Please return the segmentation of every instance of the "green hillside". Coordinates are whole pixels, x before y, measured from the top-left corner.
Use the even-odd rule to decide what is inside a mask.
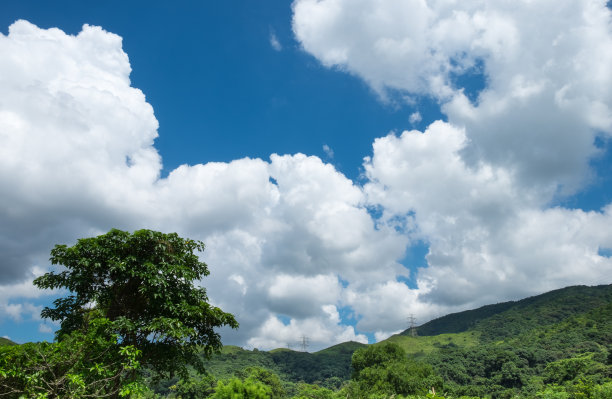
[[[434,336],[419,336],[415,337],[403,335],[394,335],[387,339],[375,345],[387,343],[393,343],[397,344],[404,349],[409,356],[420,358],[444,347],[457,347],[468,348],[473,347],[479,344],[480,333],[473,331],[465,332],[451,334],[442,334]]]
[[[350,378],[351,357],[356,350],[367,346],[367,345],[355,342],[345,342],[314,353],[302,352],[281,348],[268,351],[252,350],[246,350],[236,346],[224,346],[221,351],[205,361],[207,372],[216,379],[228,379],[238,376],[244,376],[249,369],[262,368],[270,371],[277,375],[288,386],[297,383],[317,384],[330,388],[339,388],[343,382]],[[178,382],[178,378],[162,381],[153,387],[158,394],[166,395],[172,392],[170,387]]]
[[[591,311],[570,316],[559,322],[524,330],[523,333],[508,337],[504,340],[485,340],[475,347],[445,347],[428,355],[426,359],[445,380],[445,386],[456,394],[480,396],[511,396],[520,394],[529,396],[551,384],[567,386],[569,390],[580,390],[580,385],[591,386],[608,382],[612,377],[612,302]]]
[[[385,341],[398,344],[410,355],[429,363],[444,380],[446,388],[456,395],[506,397],[517,395],[532,395],[550,384],[565,385],[577,390],[576,386],[583,384],[590,386],[604,383],[612,378],[612,284],[592,287],[576,286],[557,290],[521,300],[485,306],[477,309],[448,315],[431,321],[417,328],[418,336],[413,338],[408,330]]]
[[[418,336],[433,336],[441,334],[465,332],[471,328],[475,327],[478,322],[510,309],[516,302],[506,302],[492,305],[487,305],[477,309],[454,313],[432,320],[418,327]],[[409,328],[399,335],[411,335]]]
[[[457,333],[472,330],[481,332],[481,339],[488,340],[497,340],[516,335],[526,330],[557,323],[572,315],[583,313],[612,302],[612,285],[602,285],[593,287],[581,286],[574,286],[552,291],[544,294],[517,301],[512,301],[486,306],[473,310],[450,314],[433,320],[418,327],[418,336],[429,336],[447,333]],[[406,330],[400,335],[410,335],[410,331]]]
[[[355,351],[365,348],[385,348],[388,344],[397,345],[413,365],[393,366],[387,371],[376,369],[369,370],[367,376],[396,375],[397,367],[407,367],[414,371],[432,370],[431,379],[439,382],[436,389],[448,397],[464,396],[501,398],[522,397],[580,398],[591,399],[604,397],[595,392],[612,392],[612,285],[591,287],[575,286],[520,300],[491,305],[442,317],[418,327],[418,336],[414,337],[406,331],[374,345],[365,345],[354,342],[343,343],[314,353],[299,352],[287,349],[277,349],[270,351],[246,350],[233,346],[225,346],[221,352],[205,362],[214,381],[238,378],[246,381],[262,369],[268,370],[278,377],[287,397],[328,398],[353,397],[360,382],[352,380],[351,359]],[[175,380],[159,384],[155,389],[160,396],[177,397],[170,388],[174,384],[184,387],[192,384]],[[211,382],[193,374],[192,379],[202,385],[210,386]],[[362,381],[367,387],[372,384]]]
[[[225,346],[220,354],[214,355],[211,359],[206,361],[206,366],[210,373],[219,378],[227,378],[248,367],[261,367],[273,371],[286,380],[296,382],[303,381],[308,383],[321,382],[332,377],[337,377],[345,380],[350,377],[350,365],[351,357],[354,351],[366,345],[355,342],[345,342],[317,352],[312,353],[295,351],[288,349],[277,349],[269,351],[247,350],[234,346]]]
[[[271,355],[275,363],[282,373],[288,376],[290,380],[295,382],[302,381],[309,383],[319,382],[323,383],[327,380],[335,378],[346,380],[350,378],[350,367],[352,354],[358,349],[367,346],[356,342],[347,342],[339,344],[315,353],[297,352],[287,350],[281,351],[272,351]]]
[[[0,337],[0,346],[15,345],[17,344],[15,343],[10,340],[6,338]]]

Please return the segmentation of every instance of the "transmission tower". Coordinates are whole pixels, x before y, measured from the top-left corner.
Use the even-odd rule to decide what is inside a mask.
[[[410,314],[410,316],[408,318],[410,334],[412,337],[416,337],[417,336],[416,319],[413,314]]]
[[[305,336],[302,336],[299,343],[300,347],[303,352],[306,352],[309,345],[309,337]]]

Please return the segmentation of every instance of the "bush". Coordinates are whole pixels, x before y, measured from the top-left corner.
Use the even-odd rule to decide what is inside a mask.
[[[271,389],[262,383],[258,381],[249,380],[243,381],[237,378],[234,378],[226,382],[219,381],[215,392],[212,396],[213,399],[269,399],[271,396]]]

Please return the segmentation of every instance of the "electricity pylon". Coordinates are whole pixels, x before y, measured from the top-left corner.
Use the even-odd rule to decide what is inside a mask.
[[[304,353],[305,352],[306,352],[309,345],[309,337],[305,336],[302,336],[300,339],[300,347]]]
[[[410,334],[412,337],[416,337],[417,335],[416,323],[416,319],[413,314],[410,314],[409,318],[408,316]]]

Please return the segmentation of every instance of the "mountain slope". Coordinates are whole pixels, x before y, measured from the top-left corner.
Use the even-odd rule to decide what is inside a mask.
[[[491,339],[471,348],[452,346],[442,347],[430,353],[425,359],[445,381],[445,387],[456,395],[506,397],[521,395],[531,397],[536,392],[544,390],[547,385],[564,385],[567,390],[579,394],[571,397],[589,397],[585,387],[608,383],[612,375],[612,301],[586,312],[573,314],[558,322],[526,329],[520,334],[499,340],[500,336],[495,334],[495,340]],[[500,317],[497,322],[502,323],[504,319]]]
[[[473,330],[481,333],[481,339],[486,341],[503,339],[509,337],[515,336],[527,330],[557,323],[573,315],[587,312],[612,302],[612,285],[602,285],[593,287],[581,286],[574,286],[552,291],[547,293],[517,301],[512,301],[486,306],[476,309],[447,315],[424,324],[417,329],[419,336],[430,336],[448,333],[458,333]],[[410,335],[410,330],[406,330],[400,335]]]
[[[550,388],[572,393],[573,397],[596,398],[589,391],[603,384],[612,389],[612,285],[591,287],[575,286],[520,300],[485,306],[478,309],[447,315],[418,327],[418,337],[409,336],[409,330],[376,344],[395,343],[402,347],[408,355],[417,361],[427,363],[443,381],[440,390],[454,397],[465,395],[496,398],[531,397]],[[206,368],[216,379],[245,378],[250,367],[264,368],[279,376],[288,393],[295,394],[304,381],[335,390],[346,384],[350,377],[351,358],[354,352],[366,346],[355,342],[347,342],[313,353],[299,352],[287,349],[278,349],[270,351],[246,350],[233,346],[225,346],[220,353],[206,361]],[[179,381],[175,379],[163,381],[153,388],[158,394],[172,395],[171,387]],[[208,378],[192,374],[193,381],[199,381]]]

